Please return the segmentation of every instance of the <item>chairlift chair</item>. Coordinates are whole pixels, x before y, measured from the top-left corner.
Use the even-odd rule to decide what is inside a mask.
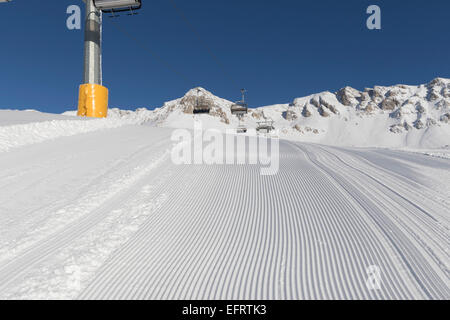
[[[248,113],[248,106],[246,102],[245,101],[245,94],[246,90],[245,89],[241,89],[242,96],[242,100],[240,101],[235,102],[231,107],[231,113],[234,115],[238,115],[236,116],[241,117],[244,115]]]
[[[247,104],[241,102],[237,102],[231,106],[231,113],[234,115],[243,115],[248,113],[248,109]]]
[[[247,128],[245,126],[241,125],[239,125],[236,130],[237,133],[245,133],[247,132]]]
[[[274,121],[272,120],[267,120],[263,121],[257,122],[258,125],[256,129],[258,132],[263,131],[267,132],[268,133],[273,130],[275,129],[273,125]]]
[[[113,15],[110,17],[116,17],[115,13],[129,11],[129,15],[138,14],[134,11],[141,9],[142,5],[142,0],[94,0],[95,7],[105,13],[110,13]]]

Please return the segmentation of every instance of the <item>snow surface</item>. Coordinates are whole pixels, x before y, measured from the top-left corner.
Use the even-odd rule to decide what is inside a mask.
[[[134,122],[124,119],[111,118],[103,119],[83,119],[72,116],[60,115],[54,115],[53,120],[50,114],[42,113],[34,110],[26,111],[7,111],[5,112],[0,110],[1,119],[0,123],[4,123],[0,127],[0,152],[5,151],[22,146],[38,143],[66,136],[70,136],[95,131],[107,129],[116,128],[127,125],[134,124]]]
[[[60,115],[48,113],[39,112],[35,110],[25,110],[21,111],[17,110],[0,110],[0,126],[8,126],[22,124],[41,122],[47,121],[58,120],[80,120],[76,117],[76,113],[71,117]]]
[[[333,100],[340,113],[327,117],[319,115],[289,121],[282,117],[283,104],[254,110],[274,119],[281,131],[286,120],[290,127],[295,120],[311,130],[280,132],[280,136],[291,138],[280,140],[280,170],[275,176],[261,176],[259,165],[175,165],[169,158],[174,143],[170,139],[174,127],[192,127],[194,121],[203,121],[204,127],[228,129],[239,123],[229,112],[230,102],[213,96],[205,90],[201,93],[215,102],[214,115],[193,115],[185,112],[193,99],[177,99],[154,111],[140,109],[136,111],[112,110],[107,119],[75,118],[73,111],[57,116],[34,111],[0,111],[0,299],[450,299],[449,253],[450,205],[450,157],[448,124],[442,122],[420,129],[413,127],[396,134],[388,130],[396,120],[382,110],[377,114],[364,116],[335,101],[337,94],[318,94],[318,98]],[[381,273],[381,289],[372,291],[366,285],[369,266],[377,266]],[[346,103],[360,104],[355,90],[347,89]],[[407,89],[428,96],[434,85]],[[311,101],[314,96],[294,101],[303,107]],[[256,125],[257,119],[249,113],[246,125]],[[358,126],[339,126],[358,120]],[[433,102],[428,105],[430,115],[436,106]],[[323,133],[313,133],[315,125]],[[400,148],[386,148],[386,144]]]

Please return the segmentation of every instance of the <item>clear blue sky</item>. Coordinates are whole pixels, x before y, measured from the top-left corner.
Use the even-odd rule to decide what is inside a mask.
[[[110,107],[132,108],[161,106],[164,101],[180,97],[190,88],[199,85],[224,98],[238,100],[240,87],[246,87],[251,107],[290,102],[294,98],[326,90],[336,90],[347,85],[361,89],[375,85],[410,84],[425,83],[438,76],[450,78],[450,0],[391,0],[387,1],[345,0],[317,0],[311,1],[289,0],[265,1],[247,0],[174,0],[224,67],[217,64],[167,0],[143,0],[143,8],[137,17],[124,15],[114,20],[104,17],[103,60],[103,84],[110,89]],[[83,31],[71,31],[66,28],[66,7],[71,4],[83,5],[82,0],[13,0],[13,3],[0,4],[1,49],[0,54],[0,108],[32,108],[49,112],[60,112],[77,107],[78,86],[82,80],[83,48]],[[380,5],[382,12],[382,31],[369,31],[366,27],[366,8],[371,4]],[[133,34],[141,42],[188,79],[179,76],[139,46],[114,28],[113,23]]]

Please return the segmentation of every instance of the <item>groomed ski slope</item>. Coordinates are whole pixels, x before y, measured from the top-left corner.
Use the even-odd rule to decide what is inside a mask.
[[[0,153],[0,299],[334,299],[450,299],[449,253],[450,201],[450,160],[386,149],[353,149],[280,141],[280,169],[276,176],[262,176],[258,165],[174,165],[170,159],[171,129],[128,125],[117,128],[105,129],[19,146]],[[366,285],[368,266],[378,266],[381,272],[381,290],[369,290]]]

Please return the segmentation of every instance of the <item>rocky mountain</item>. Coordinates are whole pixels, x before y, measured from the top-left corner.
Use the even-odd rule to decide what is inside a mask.
[[[295,99],[292,103],[273,105],[250,109],[241,124],[250,129],[258,126],[259,121],[272,120],[279,135],[285,138],[339,145],[378,146],[413,146],[442,147],[450,144],[450,79],[437,78],[426,84],[415,86],[408,85],[378,86],[360,91],[351,87],[345,87],[336,92],[325,92]],[[167,102],[160,108],[154,110],[140,109],[135,111],[111,110],[110,116],[134,119],[138,122],[158,126],[192,128],[195,121],[202,121],[204,128],[230,129],[237,128],[240,123],[236,116],[231,114],[230,108],[233,102],[218,97],[203,88],[193,88],[181,98]]]
[[[336,93],[339,102],[346,106],[354,108],[366,114],[373,114],[379,112],[387,112],[391,118],[397,119],[399,123],[393,124],[390,128],[391,131],[397,133],[405,130],[409,131],[413,127],[420,129],[436,125],[438,121],[448,123],[450,116],[450,80],[441,78],[437,78],[427,84],[419,86],[411,86],[399,85],[391,87],[386,87],[376,86],[372,89],[366,89],[361,92],[349,87],[343,88]]]

